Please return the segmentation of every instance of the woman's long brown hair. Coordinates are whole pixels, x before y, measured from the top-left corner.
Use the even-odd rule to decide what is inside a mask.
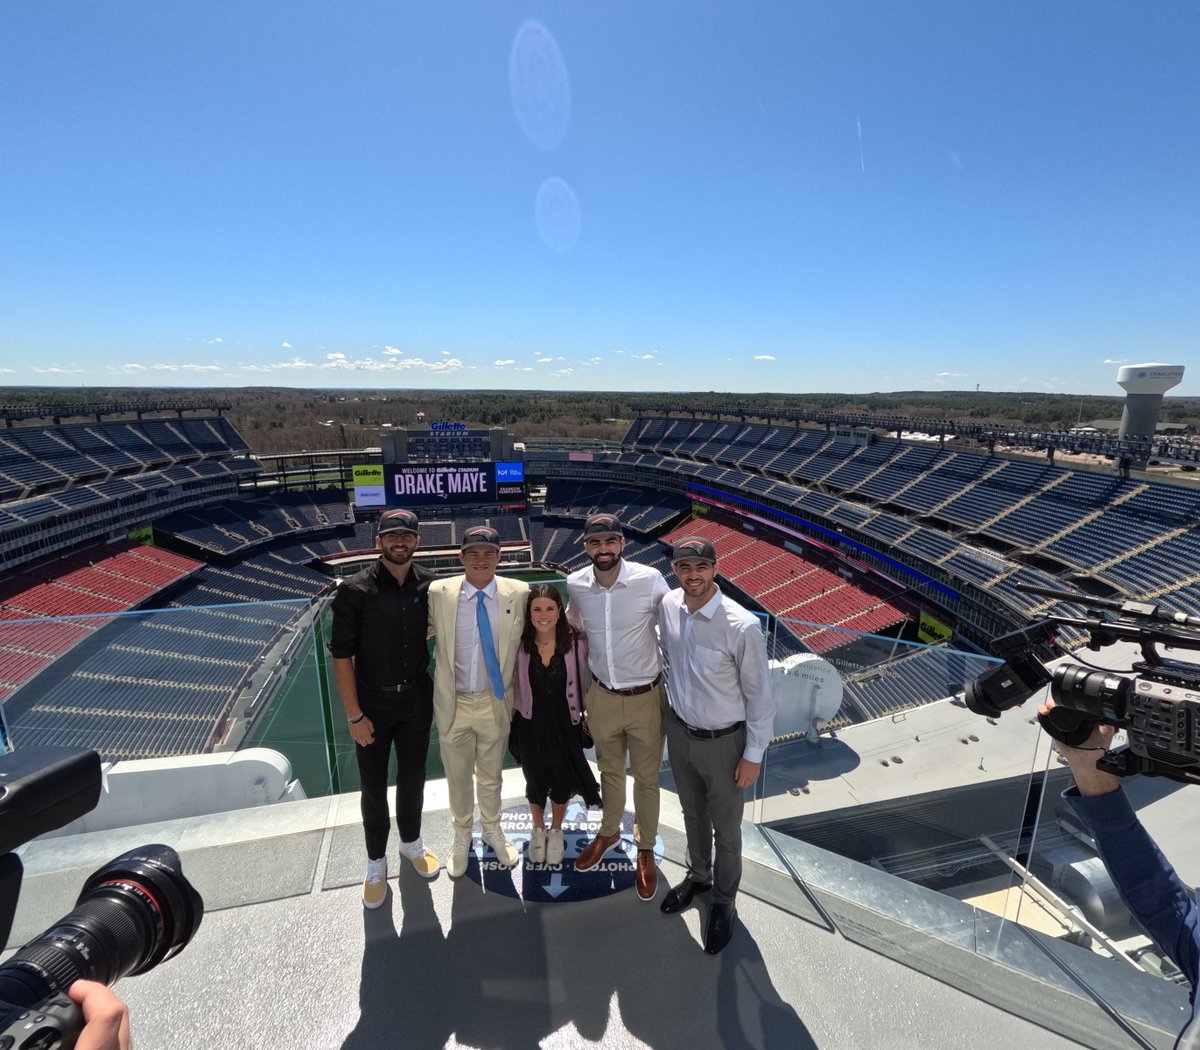
[[[567,622],[563,600],[559,588],[547,583],[534,583],[530,587],[526,610],[525,623],[522,636],[522,645],[525,651],[531,655],[536,654],[536,630],[532,622],[531,611],[534,600],[541,598],[551,598],[559,608],[559,618],[555,626],[556,653],[564,654],[571,650],[577,631]]]

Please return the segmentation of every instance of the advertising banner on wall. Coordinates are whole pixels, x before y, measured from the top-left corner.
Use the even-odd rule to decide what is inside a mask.
[[[441,504],[514,503],[525,501],[523,462],[499,462],[470,464],[387,464],[382,467],[386,506],[425,506]]]
[[[383,507],[386,503],[384,467],[380,464],[353,465],[351,473],[355,504],[360,507]]]
[[[922,610],[920,616],[918,634],[921,641],[927,644],[935,644],[948,641],[953,637],[954,629]]]

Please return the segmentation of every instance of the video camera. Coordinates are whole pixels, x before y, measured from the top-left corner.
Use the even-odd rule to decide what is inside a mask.
[[[1200,650],[1200,618],[1169,610],[1153,603],[1096,598],[1071,591],[1020,585],[1022,592],[1072,601],[1089,607],[1085,618],[1051,615],[994,641],[995,654],[1005,662],[968,683],[964,697],[970,711],[997,719],[1003,711],[1019,705],[1048,684],[1056,705],[1049,715],[1038,719],[1051,737],[1070,746],[1082,745],[1099,722],[1126,730],[1127,746],[1108,751],[1097,767],[1120,777],[1139,773],[1200,784],[1200,665],[1165,658],[1157,647]],[[1060,665],[1051,676],[1043,665],[1058,656],[1054,643],[1060,626],[1076,627],[1088,632],[1088,648],[1095,651],[1121,640],[1138,642],[1143,658],[1132,665],[1133,676],[1075,665]]]
[[[144,845],[112,859],[86,880],[73,910],[0,965],[0,1049],[9,1050],[70,1050],[84,1025],[81,1012],[65,992],[77,978],[111,985],[125,975],[143,973],[181,951],[195,933],[203,914],[203,901],[183,875],[178,854],[167,845]],[[39,835],[60,827],[95,808],[101,790],[101,762],[96,751],[38,746],[0,756],[0,946],[8,942],[23,874],[22,861],[13,850]]]

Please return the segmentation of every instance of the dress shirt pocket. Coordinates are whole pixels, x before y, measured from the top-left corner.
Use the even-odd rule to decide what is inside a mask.
[[[700,645],[694,645],[689,655],[693,672],[701,676],[705,676],[719,672],[727,660],[723,651]]]

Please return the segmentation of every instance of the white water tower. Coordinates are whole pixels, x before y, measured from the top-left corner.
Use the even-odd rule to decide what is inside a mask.
[[[1154,438],[1164,393],[1181,382],[1184,372],[1184,366],[1158,363],[1147,363],[1120,367],[1116,380],[1127,392],[1119,433],[1120,438]]]

